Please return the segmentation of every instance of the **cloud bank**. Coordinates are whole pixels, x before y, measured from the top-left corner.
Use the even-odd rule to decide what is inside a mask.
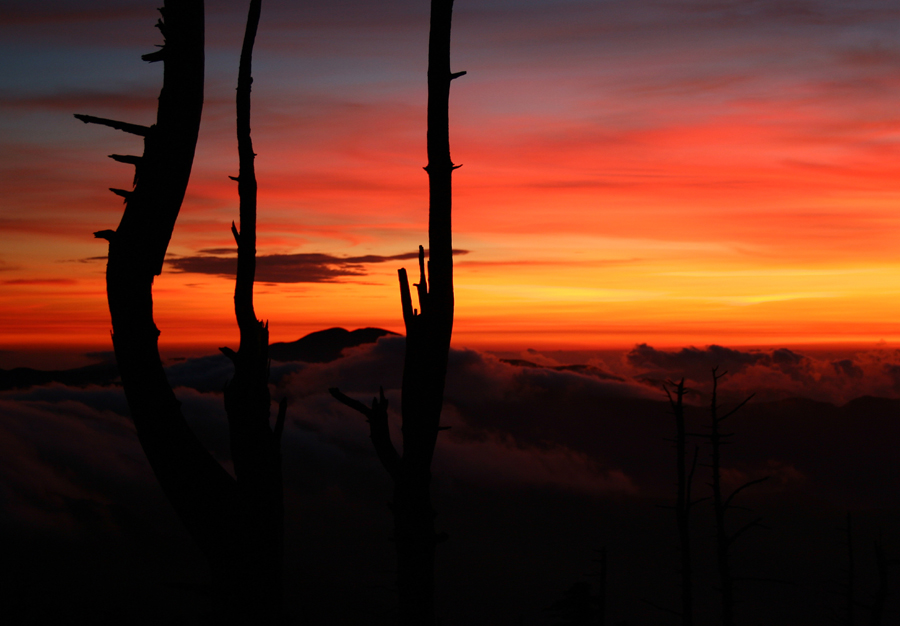
[[[670,511],[658,507],[674,498],[674,454],[668,441],[674,428],[665,397],[647,376],[672,377],[683,371],[703,380],[712,361],[734,369],[722,386],[773,380],[783,393],[789,380],[810,391],[830,380],[814,373],[858,381],[895,363],[891,352],[830,359],[807,357],[791,351],[741,351],[719,347],[665,352],[639,345],[617,362],[573,369],[539,353],[527,353],[531,364],[515,364],[472,350],[451,350],[442,423],[453,428],[440,434],[434,465],[434,494],[440,530],[449,530],[454,548],[441,554],[442,607],[459,622],[473,615],[490,624],[518,624],[518,614],[535,615],[588,566],[593,547],[613,545],[620,594],[612,605],[623,619],[643,615],[640,601],[630,596],[673,588],[667,577],[677,570]],[[327,392],[332,385],[365,402],[384,385],[394,443],[400,448],[399,414],[404,338],[390,336],[345,350],[344,356],[328,363],[285,362],[273,369],[273,397],[290,399],[283,449],[290,596],[311,623],[379,623],[365,612],[392,604],[378,589],[390,583],[390,483],[373,452],[364,418],[336,401]],[[151,574],[166,580],[198,559],[159,489],[137,441],[121,389],[113,385],[74,387],[56,383],[0,392],[0,509],[9,536],[101,546],[77,560],[82,571],[126,571],[129,586],[147,574],[129,564],[109,565],[104,553],[144,554],[155,545],[168,560]],[[890,511],[900,506],[893,451],[900,435],[898,399],[861,397],[842,405],[802,398],[753,401],[731,419],[736,443],[728,449],[722,480],[729,489],[763,475],[771,478],[744,501],[763,511],[776,530],[749,543],[755,557],[807,580],[810,571],[825,571],[837,558],[822,546],[837,545],[832,535],[846,509]],[[231,373],[227,358],[215,355],[173,363],[166,370],[196,436],[228,470],[231,465],[221,388]],[[687,413],[691,429],[699,431],[707,417],[700,386]],[[800,600],[768,594],[747,610],[764,613]],[[804,605],[803,618],[783,623],[812,624],[822,615]],[[706,510],[698,509],[698,547],[706,540]],[[817,548],[798,556],[795,543],[815,540]],[[194,605],[203,605],[202,592],[178,591]],[[62,580],[82,598],[99,593]],[[33,574],[45,586],[48,573]],[[707,480],[700,468],[697,489]],[[171,601],[173,590],[158,591]]]
[[[717,366],[720,374],[726,371],[730,374],[723,382],[721,391],[731,396],[755,394],[759,400],[774,400],[799,397],[840,405],[862,396],[900,398],[900,350],[888,348],[856,351],[850,354],[803,354],[786,348],[742,351],[714,345],[703,348],[690,347],[675,351],[658,350],[646,344],[639,344],[625,355],[624,368],[632,377],[657,385],[666,380],[686,379],[689,385],[703,397],[711,387],[711,369]]]

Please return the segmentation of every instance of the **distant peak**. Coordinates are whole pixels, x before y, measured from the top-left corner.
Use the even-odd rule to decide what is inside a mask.
[[[375,343],[380,337],[398,334],[384,329],[368,327],[349,331],[339,326],[311,333],[293,342],[285,343],[275,343],[269,346],[269,354],[272,359],[278,361],[301,361],[311,363],[323,363],[333,361],[341,357],[343,349],[370,343]]]

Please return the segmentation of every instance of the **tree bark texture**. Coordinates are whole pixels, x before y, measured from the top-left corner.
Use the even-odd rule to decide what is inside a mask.
[[[143,157],[111,155],[115,160],[135,165],[135,181],[133,191],[112,190],[125,198],[125,209],[117,230],[96,232],[95,236],[108,240],[107,293],[113,329],[113,343],[121,380],[139,441],[167,498],[208,561],[211,570],[214,610],[222,623],[246,623],[251,614],[255,623],[271,622],[270,616],[280,613],[280,595],[277,607],[261,604],[261,598],[270,599],[271,576],[267,574],[271,559],[261,546],[272,542],[257,535],[259,524],[254,511],[259,499],[239,476],[254,474],[243,467],[236,482],[199,442],[181,413],[180,404],[165,376],[158,349],[159,332],[153,319],[152,282],[161,272],[166,250],[182,203],[192,167],[203,102],[204,62],[204,13],[202,0],[166,0],[157,26],[166,39],[163,48],[142,58],[149,62],[164,61],[164,78],[155,125],[146,127],[82,115],[75,116],[86,123],[97,123],[144,137]]]

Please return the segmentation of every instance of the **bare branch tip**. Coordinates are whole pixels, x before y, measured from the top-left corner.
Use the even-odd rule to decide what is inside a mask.
[[[142,158],[143,157],[131,155],[124,155],[112,154],[107,156],[117,162],[129,164],[136,166],[141,162]]]
[[[73,114],[77,119],[85,123],[91,123],[106,126],[132,134],[146,137],[150,132],[151,128],[145,126],[123,122],[106,118],[101,118],[94,116],[79,114]]]
[[[141,56],[142,60],[147,62],[152,63],[165,60],[167,52],[164,46],[160,46],[160,49],[151,53],[145,54]]]

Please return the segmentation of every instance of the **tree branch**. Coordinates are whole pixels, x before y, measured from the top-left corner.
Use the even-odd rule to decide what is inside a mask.
[[[401,295],[401,304],[404,322],[408,336],[413,325],[413,320],[415,316],[413,309],[408,277],[405,268],[400,268],[398,273]]]
[[[764,482],[770,478],[770,476],[766,476],[761,478],[750,481],[746,483],[735,489],[726,499],[724,505],[727,508],[732,508],[731,503],[737,494],[749,487]]]
[[[419,307],[420,313],[424,313],[426,309],[426,302],[428,298],[428,287],[425,269],[424,248],[420,244],[418,260],[420,276],[419,283],[414,285],[417,287],[417,292],[419,303]]]
[[[383,466],[394,479],[399,471],[401,459],[391,441],[388,420],[388,402],[381,387],[379,391],[379,398],[374,398],[370,407],[344,394],[338,388],[330,388],[329,391],[334,398],[349,407],[359,412],[365,416],[370,426],[370,436],[377,455]]]
[[[761,523],[762,517],[759,517],[754,520],[746,524],[734,533],[729,537],[727,542],[729,546],[733,544],[739,537],[752,528],[757,527],[763,528],[765,526]]]
[[[737,412],[751,400],[756,394],[754,392],[730,411],[724,415],[718,418],[719,423],[723,421]],[[730,436],[729,434],[725,436]]]
[[[150,134],[152,127],[148,127],[104,118],[81,114],[74,114],[74,117],[86,124],[95,124],[110,127],[131,134],[146,137]]]

